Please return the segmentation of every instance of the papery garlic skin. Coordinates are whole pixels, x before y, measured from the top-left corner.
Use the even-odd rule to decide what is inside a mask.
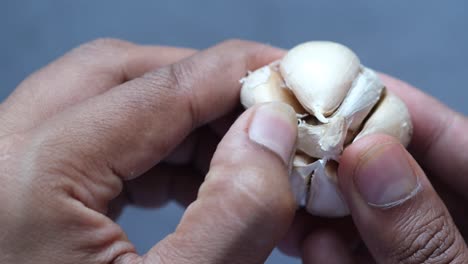
[[[331,42],[321,41],[303,43],[295,47],[288,52],[280,63],[280,71],[287,85],[293,92],[303,107],[310,113],[317,117],[317,119],[324,123],[328,122],[327,117],[338,107],[350,88],[351,84],[359,72],[360,66],[359,58],[348,48],[340,44]]]
[[[287,103],[295,108],[298,118],[298,130],[297,151],[292,163],[290,178],[292,189],[298,204],[305,207],[308,212],[315,215],[330,217],[346,216],[350,212],[337,185],[336,169],[343,149],[349,144],[366,135],[377,133],[383,133],[397,138],[405,147],[412,137],[412,126],[409,113],[403,101],[387,90],[374,71],[361,65],[357,56],[348,48],[340,44],[329,42],[319,41],[301,44],[290,50],[283,59],[253,72],[242,80],[241,102],[247,108],[259,103],[277,101]]]
[[[268,102],[275,102],[277,101],[286,103],[292,106],[297,113],[304,113],[306,112],[299,102],[297,100],[290,89],[287,88],[278,70],[278,63],[276,62],[263,67],[253,72],[247,77],[242,79],[241,82],[243,86],[240,97],[242,105],[246,108],[250,107],[256,104]]]

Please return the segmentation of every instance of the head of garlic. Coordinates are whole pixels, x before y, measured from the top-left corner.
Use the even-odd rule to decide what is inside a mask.
[[[363,136],[376,133],[383,133],[396,137],[405,146],[409,143],[412,133],[412,126],[409,113],[404,103],[395,95],[386,89],[374,71],[362,65],[354,52],[341,44],[323,41],[311,41],[299,45],[290,50],[282,59],[248,74],[248,76],[242,79],[241,103],[247,108],[259,103],[277,101],[291,105],[297,113],[298,121],[298,137],[297,148],[290,174],[290,181],[297,202],[311,214],[329,217],[338,217],[348,215],[349,211],[337,186],[336,172],[340,156],[345,147]]]

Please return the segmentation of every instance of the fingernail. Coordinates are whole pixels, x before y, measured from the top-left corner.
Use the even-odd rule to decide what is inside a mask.
[[[410,164],[409,156],[400,144],[394,143],[389,143],[383,145],[373,146],[362,158],[354,175],[354,180],[358,191],[366,202],[372,206],[386,208],[394,207],[410,199],[416,195],[420,189],[420,185],[414,170]]]
[[[284,103],[274,102],[275,103],[270,103],[260,106],[256,111],[250,125],[249,132],[249,138],[253,141],[269,149],[281,157],[285,164],[289,164],[290,158],[295,144],[297,133],[297,122],[296,115],[292,107]]]

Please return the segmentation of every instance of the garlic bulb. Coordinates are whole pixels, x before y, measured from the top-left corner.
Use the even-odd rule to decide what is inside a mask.
[[[409,143],[412,133],[412,126],[408,110],[403,102],[391,92],[387,91],[375,72],[361,65],[359,59],[349,48],[337,43],[321,41],[313,41],[298,45],[292,49],[280,60],[250,73],[242,80],[241,103],[247,108],[262,102],[280,101],[289,104],[295,109],[298,119],[298,135],[297,150],[292,165],[290,180],[297,203],[305,207],[310,214],[331,217],[338,217],[350,214],[338,188],[336,174],[340,156],[345,147],[363,136],[376,133],[383,133],[396,137],[405,146]]]

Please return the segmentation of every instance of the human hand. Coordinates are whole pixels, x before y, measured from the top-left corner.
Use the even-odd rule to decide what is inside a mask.
[[[301,255],[306,263],[466,263],[468,259],[467,249],[464,238],[468,236],[468,214],[466,209],[468,184],[468,154],[468,120],[462,115],[451,110],[434,99],[407,84],[385,75],[381,75],[386,86],[402,98],[410,110],[414,127],[413,139],[408,152],[395,139],[382,135],[375,135],[364,138],[354,143],[345,150],[341,158],[338,175],[340,187],[351,210],[352,219],[322,219],[298,212],[293,225],[282,245],[284,251],[293,255]]]
[[[102,40],[82,46],[29,77],[1,106],[0,170],[1,174],[0,201],[0,263],[262,263],[287,230],[294,215],[295,203],[289,187],[286,166],[293,149],[296,132],[295,116],[291,108],[281,104],[268,104],[246,111],[229,130],[217,148],[209,171],[196,200],[187,209],[177,229],[143,256],[138,256],[121,228],[111,219],[126,202],[155,207],[171,197],[187,204],[196,194],[223,128],[223,121],[215,121],[237,106],[240,86],[238,81],[248,70],[257,68],[278,58],[283,53],[271,47],[242,41],[230,41],[194,55],[192,50],[163,47],[143,47],[120,41]]]

